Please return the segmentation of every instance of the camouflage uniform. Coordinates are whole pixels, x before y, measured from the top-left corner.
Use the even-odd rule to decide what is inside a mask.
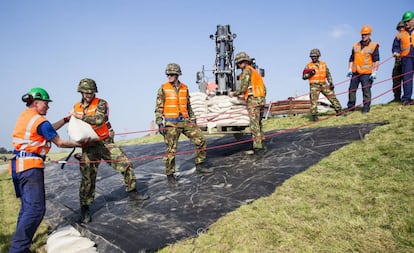
[[[89,205],[93,202],[95,194],[96,178],[99,164],[102,159],[106,161],[112,167],[123,175],[127,193],[128,192],[136,190],[136,177],[132,165],[123,151],[114,144],[113,138],[114,134],[111,130],[111,135],[103,140],[92,142],[82,148],[82,157],[80,163],[80,171],[82,176],[79,194],[81,205]],[[81,119],[91,125],[99,125],[103,124],[107,121],[109,114],[106,100],[100,99],[94,116],[85,116]]]
[[[183,117],[182,121],[177,122],[165,121],[165,127],[166,129],[164,137],[164,141],[166,145],[166,154],[163,158],[165,165],[165,169],[166,175],[172,175],[175,171],[175,157],[177,150],[178,141],[181,134],[183,134],[191,140],[195,144],[197,149],[196,154],[195,161],[196,165],[204,163],[206,156],[206,140],[203,134],[200,129],[191,119],[195,119],[195,116],[192,110],[190,102],[187,102],[187,109],[189,114],[189,118],[185,119]],[[158,125],[163,124],[163,110],[165,98],[164,92],[162,87],[158,89],[155,110],[156,124]],[[189,101],[190,101],[189,93],[186,101]]]
[[[263,141],[265,138],[262,125],[262,118],[264,110],[265,101],[265,97],[256,97],[249,95],[247,102],[247,107],[249,115],[250,120],[250,124],[249,126],[252,134],[253,140],[253,149],[263,149]],[[243,95],[246,91],[251,85],[251,76],[252,74],[250,69],[244,68],[241,77],[241,85],[239,89],[234,92],[235,96]]]
[[[316,83],[310,84],[310,95],[311,105],[310,112],[313,116],[318,114],[317,106],[320,93],[321,93],[327,98],[334,108],[336,112],[340,112],[342,109],[342,107],[340,103],[336,97],[334,92],[332,88],[329,86],[332,86],[333,82],[331,74],[328,67],[326,67],[326,80],[327,82]],[[304,74],[302,79],[308,79],[310,76],[310,74]],[[314,64],[318,67],[319,65],[319,61],[315,63]],[[309,65],[305,65],[305,69],[309,69]],[[329,83],[330,85],[327,84]]]

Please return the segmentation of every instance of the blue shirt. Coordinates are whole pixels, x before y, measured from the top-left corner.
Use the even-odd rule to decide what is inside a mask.
[[[44,137],[47,141],[50,141],[58,135],[57,131],[53,128],[52,124],[48,121],[44,121],[38,126],[37,130],[38,134],[39,134]]]

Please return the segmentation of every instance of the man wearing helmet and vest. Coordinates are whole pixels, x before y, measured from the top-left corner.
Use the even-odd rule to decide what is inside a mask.
[[[305,67],[302,76],[303,80],[309,79],[310,89],[310,95],[311,105],[310,112],[312,116],[313,121],[318,121],[318,113],[317,108],[320,92],[327,98],[334,108],[338,116],[342,110],[341,104],[336,97],[334,91],[334,86],[331,74],[325,62],[318,60],[321,54],[319,49],[316,48],[311,50],[309,56],[311,60]]]
[[[401,102],[401,98],[402,82],[402,70],[401,57],[396,55],[394,55],[395,61],[392,73],[393,83],[393,89],[394,99],[390,102]],[[405,29],[405,25],[403,21],[401,21],[397,24],[396,28],[398,32],[397,32],[396,36],[398,36],[398,33]]]
[[[401,99],[403,105],[408,105],[413,104],[412,96],[413,88],[413,84],[414,58],[414,12],[408,11],[403,14],[401,21],[405,23],[405,29],[399,31],[396,35],[393,43],[392,50],[394,57],[401,57],[402,72],[403,74],[402,78],[403,84],[403,94]]]
[[[352,77],[350,82],[349,91],[349,97],[347,106],[349,111],[354,111],[356,102],[356,92],[360,83],[361,83],[363,96],[363,102],[362,113],[367,113],[370,111],[371,99],[371,87],[373,82],[376,78],[380,59],[379,52],[379,43],[371,41],[370,37],[373,29],[367,25],[362,27],[360,33],[362,38],[361,41],[354,43],[349,61],[349,69],[346,77]]]
[[[85,78],[80,81],[77,89],[82,95],[81,101],[75,104],[73,110],[72,115],[77,118],[91,125],[98,136],[100,140],[90,142],[82,148],[82,156],[77,158],[80,159],[80,171],[82,176],[79,193],[81,209],[81,223],[87,223],[91,221],[90,208],[95,196],[96,179],[98,170],[99,163],[103,158],[109,165],[122,174],[127,191],[130,198],[136,200],[145,200],[149,198],[146,194],[140,194],[136,188],[136,178],[133,166],[124,152],[121,148],[114,144],[114,134],[109,119],[109,108],[106,100],[99,98],[95,95],[98,91],[95,81],[89,78]]]
[[[159,128],[159,133],[163,135],[166,146],[166,154],[163,158],[165,165],[165,171],[169,182],[176,182],[175,174],[175,157],[177,150],[178,141],[181,134],[183,134],[191,140],[196,146],[196,152],[195,163],[197,172],[208,174],[213,173],[213,169],[205,162],[206,158],[206,140],[196,123],[195,115],[191,107],[188,86],[180,81],[179,77],[182,73],[179,65],[175,63],[170,63],[166,65],[165,73],[168,81],[161,85],[157,93],[155,112],[156,123]]]
[[[21,206],[16,226],[16,230],[11,243],[10,252],[29,252],[33,237],[44,216],[46,208],[45,203],[44,170],[45,166],[44,161],[51,147],[51,142],[61,148],[67,148],[80,147],[82,144],[61,139],[56,131],[68,122],[69,116],[62,119],[52,124],[45,117],[49,108],[49,102],[53,102],[52,101],[45,89],[36,87],[29,90],[22,98],[23,102],[26,103],[27,109],[21,113],[16,123],[13,133],[14,156],[11,160],[9,167],[9,173],[12,175],[16,196],[21,199]]]
[[[239,52],[235,58],[235,62],[238,68],[242,69],[242,72],[240,76],[241,84],[240,88],[235,91],[229,93],[230,97],[243,95],[243,97],[246,102],[250,120],[249,126],[252,134],[253,142],[253,154],[261,156],[265,154],[265,148],[263,144],[264,134],[261,120],[263,115],[266,93],[266,88],[264,82],[260,73],[251,66],[251,59],[246,52]]]

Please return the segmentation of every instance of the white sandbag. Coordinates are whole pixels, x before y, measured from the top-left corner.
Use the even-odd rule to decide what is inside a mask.
[[[68,134],[70,138],[74,141],[78,142],[82,142],[88,138],[92,141],[93,140],[99,140],[99,137],[89,124],[79,119],[78,119],[72,115],[69,122],[68,127]]]
[[[95,243],[87,238],[78,236],[65,236],[52,241],[49,241],[46,247],[47,247],[47,252],[50,253],[67,253],[76,252],[80,250],[85,250],[94,248]]]
[[[49,235],[47,241],[52,241],[60,237],[71,236],[81,236],[81,235],[76,229],[69,225],[61,228]]]
[[[230,102],[234,104],[235,105],[246,105],[246,101],[243,99],[241,99],[237,97],[232,97],[230,100]]]
[[[190,98],[196,97],[203,98],[201,99],[205,100],[207,96],[205,93],[201,92],[191,92],[190,94]]]

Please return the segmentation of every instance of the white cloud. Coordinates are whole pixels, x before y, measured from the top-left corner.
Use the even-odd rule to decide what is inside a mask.
[[[341,24],[333,27],[333,28],[329,33],[331,37],[335,39],[339,39],[346,35],[352,32],[352,27],[350,25],[346,24]]]

